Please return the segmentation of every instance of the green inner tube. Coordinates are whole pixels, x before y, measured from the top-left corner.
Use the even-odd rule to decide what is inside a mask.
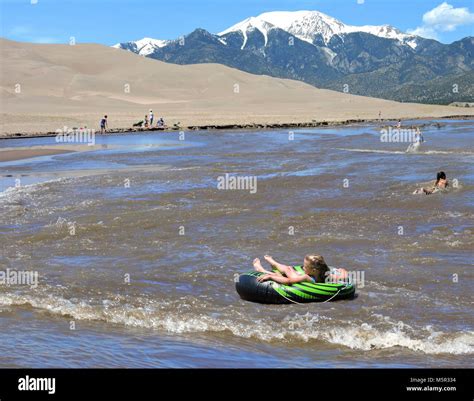
[[[240,275],[236,283],[236,289],[241,298],[248,301],[273,304],[298,303],[321,302],[352,298],[355,296],[355,286],[350,283],[317,283],[301,282],[290,285],[286,285],[270,281],[261,282],[257,281],[258,277],[264,274],[256,271],[251,271]],[[303,272],[301,266],[295,266],[294,269],[300,273]]]

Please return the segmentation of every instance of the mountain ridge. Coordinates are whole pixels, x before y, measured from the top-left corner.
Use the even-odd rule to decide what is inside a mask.
[[[447,104],[458,101],[469,101],[473,89],[465,84],[468,80],[462,78],[463,85],[460,91],[443,94],[430,86],[436,84],[436,79],[447,79],[469,73],[474,70],[474,38],[469,37],[447,44],[405,33],[388,25],[351,26],[317,11],[282,12],[278,11],[247,18],[215,35],[200,28],[177,40],[152,42],[148,47],[143,42],[126,42],[114,46],[120,48],[163,61],[180,64],[218,63],[252,73],[299,80],[317,87],[405,102],[417,101],[420,97],[420,85],[426,84],[431,97],[425,100],[431,103]]]
[[[450,116],[474,115],[474,108],[467,109],[456,107],[401,103],[319,89],[299,81],[274,78],[267,75],[250,74],[219,64],[180,65],[162,62],[121,50],[97,44],[31,44],[0,39],[0,50],[3,74],[0,74],[0,103],[2,107],[2,121],[0,133],[38,133],[53,132],[64,127],[96,127],[102,115],[108,114],[110,127],[125,130],[141,119],[150,108],[172,128],[176,123],[181,127],[228,127],[301,126],[309,124],[367,120],[386,119],[438,118]],[[284,41],[288,34],[279,30]],[[194,40],[198,40],[202,37],[198,31]],[[17,91],[17,84],[21,82],[21,90]],[[304,46],[311,46],[306,42],[300,42]],[[254,54],[248,50],[248,58]]]

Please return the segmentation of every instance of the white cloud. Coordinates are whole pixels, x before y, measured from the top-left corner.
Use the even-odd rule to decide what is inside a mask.
[[[33,43],[44,44],[48,44],[59,43],[61,42],[57,39],[52,37],[35,37],[30,40]]]
[[[31,33],[31,28],[28,26],[20,25],[16,25],[18,26],[14,26],[9,32],[9,35],[14,36],[22,36],[27,35]]]
[[[36,35],[34,31],[30,26],[24,25],[18,25],[9,30],[9,37],[15,40],[25,41],[33,43],[44,43],[42,44],[51,43],[60,43],[62,39],[49,36],[40,36]]]
[[[474,13],[469,12],[468,8],[456,8],[444,1],[442,4],[430,11],[424,14],[423,19],[424,24],[428,26],[432,26],[441,31],[452,31],[458,26],[474,23]]]
[[[416,35],[425,38],[434,39],[438,39],[438,37],[437,33],[434,28],[424,26],[418,27],[415,29],[406,31],[410,34]]]
[[[465,25],[474,24],[474,13],[471,13],[467,7],[454,8],[454,7],[446,2],[444,2],[433,9],[427,12],[423,16],[423,24],[420,26],[412,30],[408,30],[408,33],[418,35],[423,37],[436,39],[438,37],[438,33],[454,31],[458,26]]]

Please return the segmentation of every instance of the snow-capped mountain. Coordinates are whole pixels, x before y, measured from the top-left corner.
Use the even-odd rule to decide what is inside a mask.
[[[310,43],[314,43],[321,37],[323,44],[327,45],[333,36],[337,35],[341,37],[348,33],[361,32],[368,33],[380,37],[390,39],[395,39],[413,48],[416,47],[416,36],[412,35],[406,34],[395,28],[388,25],[376,26],[357,26],[347,25],[336,19],[318,11],[297,11],[291,12],[278,11],[264,13],[256,17],[252,17],[240,22],[220,33],[220,37],[232,32],[240,32],[246,37],[248,31],[258,30],[267,38],[269,30],[276,27],[281,29],[300,39]]]
[[[235,32],[239,32],[243,35],[244,39],[243,44],[241,48],[243,49],[247,42],[248,37],[247,33],[257,30],[264,36],[265,40],[265,47],[268,43],[268,32],[275,27],[274,25],[268,22],[263,19],[254,17],[250,17],[241,22],[218,34],[218,36],[224,36],[229,33]]]
[[[265,13],[244,20],[217,34],[199,28],[178,40],[163,41],[147,38],[134,42],[119,43],[115,47],[162,61],[179,64],[217,63],[255,74],[264,74],[281,78],[296,79],[321,88],[343,90],[343,84],[350,88],[351,93],[406,101],[441,102],[465,101],[458,96],[443,94],[449,82],[471,82],[474,71],[474,38],[465,38],[451,44],[445,44],[418,36],[407,34],[389,25],[371,26],[352,26],[317,11],[278,12]],[[470,93],[467,89],[462,94],[468,99]]]
[[[291,12],[281,11],[263,13],[256,17],[250,17],[217,34],[222,44],[226,45],[225,36],[231,33],[239,32],[243,37],[241,49],[245,48],[249,34],[256,31],[260,32],[265,40],[265,46],[267,46],[269,33],[272,29],[279,28],[300,39],[309,43],[326,46],[335,35],[343,39],[346,34],[357,32],[368,33],[383,38],[396,40],[413,48],[417,46],[419,37],[404,33],[390,25],[373,26],[369,25],[363,26],[357,26],[347,25],[332,17],[318,11],[295,11]],[[116,44],[112,47],[125,49],[144,56],[149,56],[157,50],[166,46],[173,41],[148,38],[144,38],[140,40]]]
[[[164,47],[171,42],[168,40],[162,40],[150,38],[143,38],[143,39],[131,42],[119,43],[111,47],[118,48],[128,50],[143,56],[147,56],[153,53],[158,49]]]

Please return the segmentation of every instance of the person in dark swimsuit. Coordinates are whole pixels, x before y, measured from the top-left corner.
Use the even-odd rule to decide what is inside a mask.
[[[437,177],[433,187],[429,188],[420,188],[416,190],[415,190],[413,194],[425,194],[427,195],[435,193],[440,191],[440,190],[448,188],[449,184],[447,180],[446,174],[442,171],[441,171],[437,173]]]

